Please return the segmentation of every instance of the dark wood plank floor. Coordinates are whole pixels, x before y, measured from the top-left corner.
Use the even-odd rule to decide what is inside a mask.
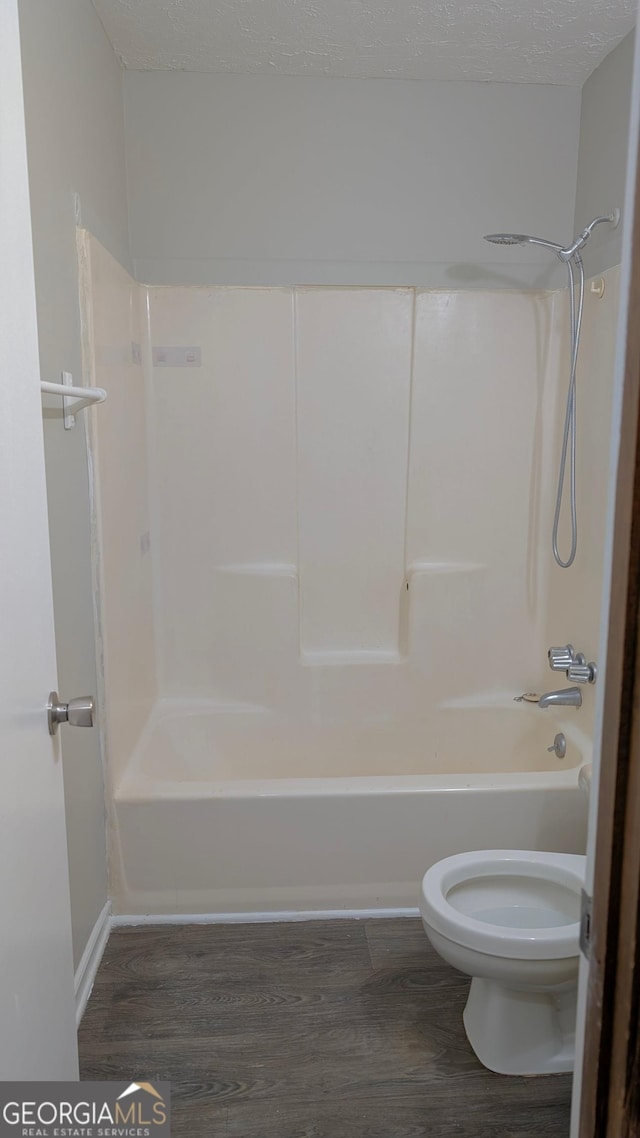
[[[370,920],[261,925],[124,927],[112,933],[80,1031],[81,1077],[85,1079],[166,1079],[172,1083],[174,1138],[464,1138],[568,1138],[571,1084],[568,1075],[529,1079],[492,1075],[478,1063],[466,1039],[461,1019],[469,981],[449,968],[432,950],[418,920]]]

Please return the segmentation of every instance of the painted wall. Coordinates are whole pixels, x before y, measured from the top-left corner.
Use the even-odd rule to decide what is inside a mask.
[[[631,33],[606,58],[592,74],[583,87],[580,127],[580,140],[576,198],[575,231],[579,231],[596,216],[609,213],[615,207],[622,209],[624,202],[632,80],[633,76],[635,33]],[[591,272],[603,271],[621,262],[622,225],[615,231],[600,226],[589,243]]]
[[[237,284],[407,284],[494,288],[548,284],[553,267],[544,253],[498,249],[482,242],[483,233],[511,228],[560,236],[573,228],[580,106],[579,89],[544,85],[448,83],[237,76],[166,72],[125,72],[125,102],[132,250],[137,278],[152,283]]]
[[[83,0],[21,0],[20,12],[37,293],[41,375],[56,381],[64,368],[80,378],[82,371],[74,194],[79,194],[84,219],[121,261],[128,261],[128,242],[121,77],[118,63],[91,4]],[[70,697],[96,691],[96,662],[91,581],[89,497],[86,442],[82,417],[75,431],[65,432],[54,402],[45,414],[45,436],[59,684],[61,694]],[[107,894],[103,781],[97,731],[62,731],[75,961],[77,965]]]

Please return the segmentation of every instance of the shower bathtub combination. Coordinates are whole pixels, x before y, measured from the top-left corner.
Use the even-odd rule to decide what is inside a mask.
[[[610,269],[597,289],[585,288],[576,402],[566,398],[575,337],[568,289],[246,288],[140,286],[87,231],[78,231],[86,383],[107,389],[108,401],[89,417],[95,539],[93,557],[102,690],[98,699],[108,789],[111,892],[116,917],[225,916],[247,919],[263,915],[417,909],[420,878],[433,863],[451,854],[497,847],[583,853],[588,806],[577,773],[590,759],[595,691],[586,684],[582,709],[513,702],[520,693],[563,686],[547,668],[548,645],[571,641],[590,660],[597,659],[611,395],[619,272]],[[580,439],[603,437],[575,472],[580,535],[574,564],[567,573],[552,560],[551,538],[566,407]],[[574,551],[569,501],[556,534],[563,558]],[[568,739],[564,758],[549,750],[558,731]]]

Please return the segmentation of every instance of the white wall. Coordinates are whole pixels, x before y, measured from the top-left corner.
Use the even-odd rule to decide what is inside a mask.
[[[579,231],[596,216],[609,213],[616,207],[622,210],[624,202],[630,111],[631,90],[633,75],[635,33],[631,32],[606,58],[585,83],[582,94],[579,155],[576,200],[575,231]],[[603,271],[621,262],[622,225],[615,232],[604,226],[596,230],[589,244],[590,272]]]
[[[82,372],[74,193],[80,196],[84,219],[121,261],[128,260],[128,242],[121,77],[120,68],[92,5],[84,0],[20,0],[20,12],[42,377],[57,380],[63,368],[79,379]],[[96,661],[91,580],[89,498],[86,440],[82,416],[75,431],[64,432],[58,412],[45,418],[45,440],[60,694],[67,697],[96,692]],[[103,781],[97,731],[62,730],[75,961],[76,965],[107,896]]]
[[[418,284],[448,287],[546,285],[551,265],[543,252],[498,249],[481,241],[483,233],[511,228],[560,237],[573,229],[581,92],[569,87],[480,83],[448,83],[235,76],[163,71],[124,73],[132,252],[137,278],[152,283],[239,284]]]

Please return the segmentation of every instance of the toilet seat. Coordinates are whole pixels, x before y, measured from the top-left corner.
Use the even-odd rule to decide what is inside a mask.
[[[454,855],[437,863],[424,875],[421,893],[422,917],[434,930],[455,943],[488,955],[525,960],[548,960],[574,957],[578,955],[580,898],[584,882],[585,858],[579,855],[512,850],[486,850]]]

